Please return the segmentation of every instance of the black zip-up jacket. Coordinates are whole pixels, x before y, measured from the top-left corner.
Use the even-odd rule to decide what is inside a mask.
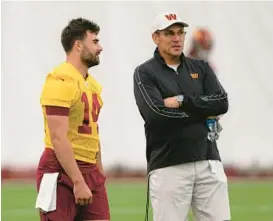
[[[207,140],[208,129],[205,123],[207,117],[220,115],[228,112],[228,101],[227,94],[207,62],[200,60],[189,58],[181,54],[181,63],[176,72],[166,64],[156,48],[154,53],[154,57],[137,67],[134,73],[134,93],[137,105],[141,115],[145,122],[146,146],[146,157],[148,165],[148,173],[152,170],[165,167],[184,163],[210,159],[215,160],[221,160],[216,143]],[[181,108],[168,108],[164,106],[164,99],[170,97],[181,95],[184,95],[184,100]]]

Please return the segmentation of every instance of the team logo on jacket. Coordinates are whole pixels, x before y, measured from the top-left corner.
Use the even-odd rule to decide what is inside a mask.
[[[197,73],[192,73],[189,75],[193,78],[191,79],[198,79],[199,78],[199,74]]]

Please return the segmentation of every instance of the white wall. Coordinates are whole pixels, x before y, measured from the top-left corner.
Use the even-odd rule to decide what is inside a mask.
[[[101,27],[100,37],[104,50],[101,56],[101,64],[90,71],[104,87],[103,96],[105,104],[100,117],[100,123],[104,163],[107,167],[117,162],[136,167],[146,167],[145,154],[145,146],[143,122],[138,113],[133,96],[133,71],[136,66],[152,56],[154,48],[149,32],[150,25],[157,14],[164,11],[177,11],[191,26],[187,37],[189,40],[192,29],[201,25],[206,25],[212,30],[216,39],[216,46],[212,59],[216,66],[219,77],[229,94],[230,102],[230,112],[221,120],[224,128],[219,143],[220,152],[225,163],[235,163],[239,166],[245,166],[250,164],[252,160],[257,160],[263,165],[273,165],[273,159],[273,89],[272,85],[273,79],[273,2],[260,3],[256,2],[167,2],[70,2],[52,3],[48,2],[16,3],[5,2],[2,6],[2,70],[2,165],[10,165],[16,163],[21,167],[26,166],[36,165],[43,148],[43,124],[39,98],[43,82],[48,71],[65,59],[65,56],[60,43],[60,32],[70,19],[81,16],[98,22]]]

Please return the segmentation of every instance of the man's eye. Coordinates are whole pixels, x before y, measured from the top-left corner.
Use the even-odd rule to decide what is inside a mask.
[[[182,36],[180,35],[185,35],[187,33],[184,31],[182,31],[177,34],[179,35]]]

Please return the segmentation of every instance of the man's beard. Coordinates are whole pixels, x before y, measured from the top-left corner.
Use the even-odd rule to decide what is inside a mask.
[[[81,60],[83,64],[87,66],[89,68],[90,68],[99,64],[100,62],[99,57],[91,53],[85,53],[87,54],[82,54],[81,56]]]

